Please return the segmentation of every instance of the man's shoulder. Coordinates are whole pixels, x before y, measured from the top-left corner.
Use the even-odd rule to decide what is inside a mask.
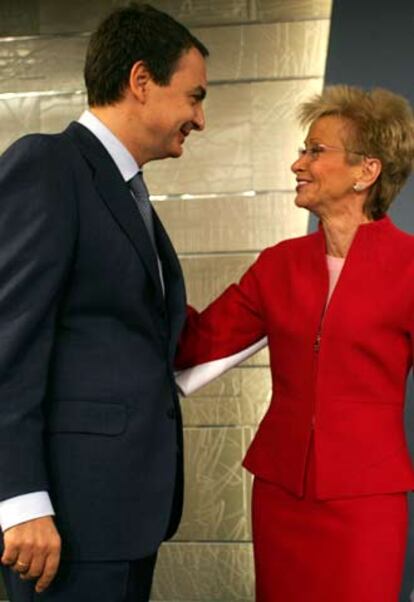
[[[12,143],[4,152],[0,158],[3,162],[20,157],[30,156],[32,159],[48,157],[51,161],[56,155],[60,156],[69,152],[70,144],[64,132],[51,134],[45,133],[32,133],[24,135]]]
[[[0,158],[0,182],[8,177],[26,181],[32,178],[38,182],[43,180],[67,182],[88,173],[85,169],[86,165],[84,157],[79,147],[68,133],[68,128],[62,132],[56,133],[31,133],[23,136],[10,145]],[[25,174],[23,179],[19,174]]]

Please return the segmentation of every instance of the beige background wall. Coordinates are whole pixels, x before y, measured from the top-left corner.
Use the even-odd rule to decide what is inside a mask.
[[[239,277],[263,247],[307,231],[307,214],[293,207],[294,180],[289,170],[302,136],[295,122],[294,107],[322,86],[327,48],[331,0],[155,0],[151,3],[186,23],[210,49],[209,70],[210,85],[206,105],[207,127],[205,133],[190,136],[183,159],[162,161],[147,166],[147,180],[158,210],[180,255],[187,280],[189,301],[200,309],[231,281]],[[174,541],[162,546],[153,593],[154,601],[250,602],[255,597],[249,517],[251,480],[239,464],[269,399],[270,389],[266,352],[261,352],[244,366],[235,369],[183,403],[186,447],[186,504],[181,528]],[[89,32],[111,7],[125,3],[112,0],[0,0],[0,152],[25,132],[61,130],[71,120],[77,118],[85,105],[82,76],[82,63]]]

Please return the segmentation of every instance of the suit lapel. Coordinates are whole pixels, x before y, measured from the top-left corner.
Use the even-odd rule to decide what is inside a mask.
[[[184,280],[181,267],[175,250],[163,225],[155,211],[154,212],[154,225],[158,250],[161,258],[166,292],[165,300],[169,319],[170,331],[169,351],[171,356],[174,356],[176,345],[184,323],[186,312],[186,300]]]
[[[112,215],[129,239],[145,265],[157,291],[158,295],[162,297],[162,291],[156,257],[145,225],[132,196],[118,169],[109,154],[96,137],[83,126],[77,123],[71,123],[66,132],[75,143],[93,170],[96,187],[99,193]]]

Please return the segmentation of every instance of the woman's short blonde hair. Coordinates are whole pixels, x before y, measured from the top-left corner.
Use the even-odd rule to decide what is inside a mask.
[[[360,152],[369,157],[375,157],[382,162],[382,170],[378,179],[371,189],[365,208],[367,215],[376,220],[383,216],[413,170],[414,164],[414,114],[410,103],[403,97],[385,89],[378,88],[368,91],[353,86],[343,85],[328,86],[321,94],[315,96],[299,107],[299,118],[302,126],[308,126],[321,117],[332,115],[342,117],[351,124],[347,146]],[[355,163],[361,160],[361,155],[347,154],[348,163]]]

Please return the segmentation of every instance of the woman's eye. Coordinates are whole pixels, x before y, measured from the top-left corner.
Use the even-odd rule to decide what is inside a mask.
[[[309,150],[310,153],[312,158],[316,158],[323,152],[323,148],[319,146],[312,146]]]

